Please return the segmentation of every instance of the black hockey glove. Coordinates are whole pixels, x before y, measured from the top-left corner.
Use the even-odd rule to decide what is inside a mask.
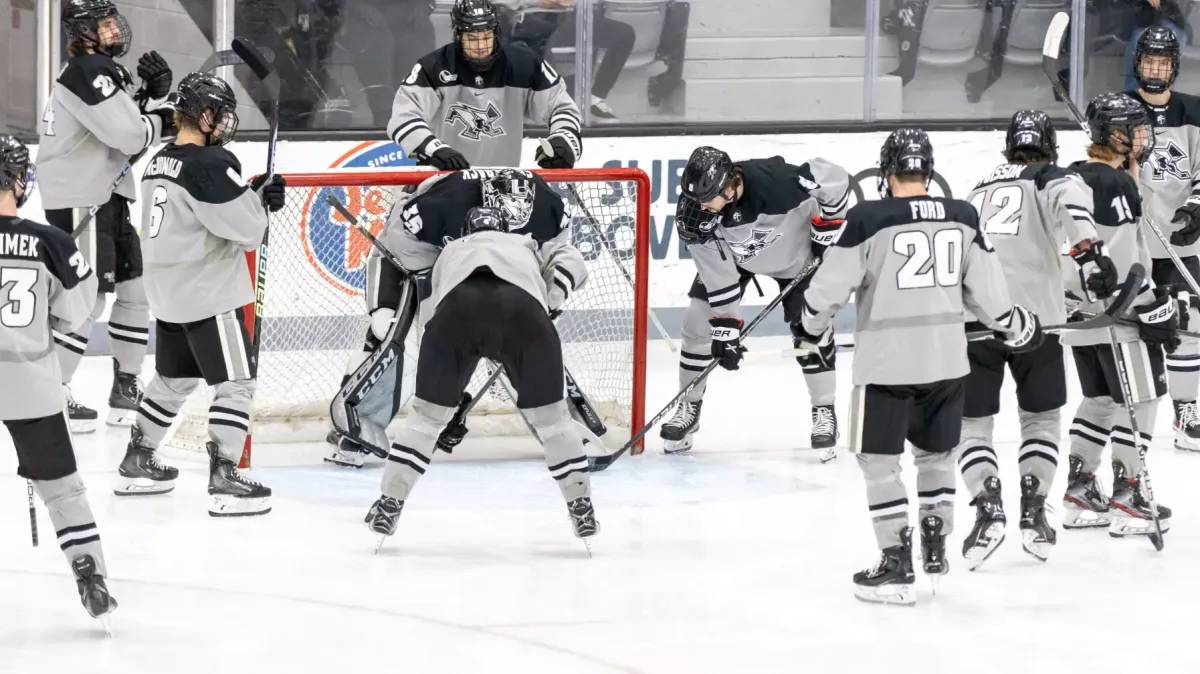
[[[138,61],[137,74],[142,81],[141,91],[147,100],[164,99],[170,92],[173,76],[170,66],[155,50],[142,55]]]
[[[835,241],[844,223],[843,219],[826,219],[820,216],[814,216],[811,220],[810,234],[812,243],[812,251],[814,256],[819,256],[823,254],[827,247]]]
[[[449,423],[441,432],[434,447],[448,454],[452,453],[454,448],[461,443],[468,431],[465,421],[465,411],[472,399],[471,395],[464,391],[462,399],[454,415]]]
[[[739,370],[741,360],[746,349],[740,345],[740,335],[743,322],[739,319],[728,317],[714,317],[710,319],[711,331],[711,351],[713,358],[717,360],[720,366],[728,370]]]
[[[1107,299],[1117,292],[1119,284],[1118,271],[1108,254],[1102,241],[1079,242],[1069,253],[1078,266],[1081,285],[1090,299],[1099,300]]]
[[[1200,240],[1200,203],[1187,203],[1176,211],[1173,218],[1173,222],[1182,222],[1184,227],[1170,235],[1170,244],[1177,246],[1189,246]]]
[[[286,200],[286,182],[282,175],[274,174],[269,176],[261,175],[254,177],[250,184],[251,188],[258,192],[262,203],[267,210],[272,213],[279,211],[284,207]]]
[[[806,331],[801,321],[796,321],[789,326],[793,335],[793,346],[803,354],[796,357],[802,367],[812,364],[813,359],[817,359],[823,368],[832,368],[836,350],[836,346],[833,340],[833,331],[832,326],[828,327],[819,335],[814,335]]]
[[[1168,294],[1159,294],[1156,290],[1156,297],[1151,302],[1134,308],[1137,319],[1137,325],[1140,339],[1150,346],[1160,346],[1168,353],[1173,353],[1181,342],[1177,332],[1180,327],[1179,315],[1176,298]]]
[[[535,160],[542,169],[573,169],[581,150],[578,139],[565,133],[556,133],[540,141],[539,146],[535,152]]]
[[[469,162],[460,152],[446,145],[440,145],[433,153],[425,158],[424,162],[436,169],[446,171],[455,171],[464,170],[470,168]]]
[[[1003,331],[996,331],[996,338],[1003,340],[1005,345],[1017,353],[1031,351],[1039,347],[1043,341],[1044,337],[1039,319],[1036,314],[1015,303],[1012,310],[1003,318],[998,321],[1006,326]]]
[[[1064,301],[1067,316],[1066,319],[1067,323],[1084,321],[1088,318],[1082,314],[1081,309],[1083,300],[1070,290],[1066,290]]]

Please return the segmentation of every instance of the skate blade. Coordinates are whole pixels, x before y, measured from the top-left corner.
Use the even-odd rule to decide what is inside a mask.
[[[1047,561],[1050,550],[1054,547],[1054,544],[1046,540],[1039,540],[1039,533],[1031,529],[1022,530],[1022,545],[1025,552],[1042,562]]]
[[[120,477],[118,485],[114,489],[114,494],[118,496],[144,496],[170,493],[175,487],[174,480],[155,481],[147,478],[132,478]]]
[[[822,464],[827,463],[837,458],[837,452],[835,446],[828,447],[819,449],[818,457]]]
[[[110,612],[97,618],[106,634],[106,637],[110,639],[113,638],[114,634],[110,617],[112,612]]]
[[[1175,449],[1183,451],[1200,452],[1200,441],[1194,440],[1190,439],[1184,440],[1176,439],[1174,443]]]
[[[1064,500],[1064,518],[1062,523],[1063,529],[1079,529],[1108,527],[1112,520],[1112,514],[1106,510],[1102,512],[1081,508],[1072,502]]]
[[[212,502],[209,508],[209,514],[213,517],[231,517],[264,515],[271,512],[270,497],[252,498],[242,498],[225,495],[212,495]]]
[[[857,599],[869,603],[891,605],[913,606],[916,602],[914,584],[890,584],[878,586],[861,586],[855,585],[854,594]]]
[[[352,457],[346,453],[339,451],[335,451],[323,458],[325,462],[342,467],[348,467],[361,469],[364,465],[364,461],[361,454],[356,454]]]
[[[990,525],[984,533],[986,544],[982,546],[974,546],[963,552],[969,571],[975,571],[988,559],[1003,542],[1006,536],[1005,524],[997,522]]]
[[[72,434],[88,434],[96,431],[96,420],[69,420],[69,427]]]
[[[386,541],[389,537],[389,534],[378,534],[377,539],[376,545],[374,550],[374,554],[378,554],[381,549]]]
[[[1108,530],[1110,537],[1121,538],[1152,535],[1157,536],[1157,532],[1153,520],[1136,517],[1131,517],[1118,515],[1113,517]],[[1164,536],[1170,529],[1170,518],[1160,520],[1161,529]]]
[[[127,410],[114,408],[109,410],[106,420],[106,425],[113,427],[129,427],[133,425],[136,419],[137,414],[137,410]]]
[[[693,446],[693,441],[691,435],[681,440],[666,440],[664,443],[664,454],[674,454],[688,452]]]

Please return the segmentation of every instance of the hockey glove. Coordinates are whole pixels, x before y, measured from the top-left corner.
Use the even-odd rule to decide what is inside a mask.
[[[740,319],[728,317],[714,317],[710,319],[711,333],[711,351],[713,358],[717,360],[720,366],[728,370],[739,370],[741,360],[746,349],[740,345],[740,334],[743,323]]]
[[[810,232],[812,243],[812,251],[814,256],[822,255],[827,247],[836,241],[838,235],[844,223],[843,219],[826,219],[820,216],[814,216],[811,220],[811,227]]]
[[[1044,338],[1039,319],[1033,312],[1019,305],[1014,304],[1012,310],[998,322],[1006,326],[1004,330],[996,332],[997,338],[1003,340],[1005,345],[1017,353],[1031,351],[1039,347]]]
[[[797,360],[802,367],[812,364],[813,360],[819,360],[820,365],[825,369],[832,368],[836,349],[833,339],[833,330],[831,325],[818,335],[814,335],[806,331],[801,321],[789,324],[793,335],[793,346],[802,354],[797,356]]]
[[[1170,235],[1170,243],[1175,246],[1189,246],[1200,240],[1200,203],[1187,203],[1175,212],[1173,221],[1177,223],[1182,222],[1184,227]]]
[[[1082,241],[1070,250],[1070,256],[1077,263],[1081,285],[1090,300],[1095,301],[1106,299],[1116,293],[1119,285],[1118,273],[1102,241]]]
[[[542,169],[569,169],[573,168],[581,153],[581,146],[577,137],[567,132],[556,132],[547,138],[540,141],[539,146],[535,152],[535,160]]]
[[[470,164],[464,156],[456,150],[446,145],[442,144],[429,156],[425,158],[425,162],[436,169],[446,171],[453,171],[464,170],[470,168]]]
[[[465,421],[465,412],[472,399],[471,395],[464,391],[462,399],[454,415],[449,423],[441,432],[434,447],[448,454],[452,453],[454,448],[461,443],[468,431]]]
[[[1150,346],[1160,346],[1168,353],[1173,353],[1180,344],[1180,339],[1176,331],[1180,328],[1179,315],[1176,298],[1168,294],[1159,295],[1156,291],[1156,297],[1151,302],[1134,308],[1137,319],[1137,325],[1140,339]]]
[[[285,179],[280,174],[273,174],[269,176],[265,175],[256,176],[250,183],[251,188],[258,192],[262,203],[268,212],[275,213],[284,207],[286,199],[285,189],[286,185]]]
[[[146,98],[150,100],[165,98],[170,92],[173,78],[172,70],[165,60],[155,50],[142,55],[138,61],[137,74],[142,81],[141,91]]]
[[[1070,290],[1066,290],[1064,301],[1066,312],[1066,320],[1068,323],[1073,322],[1080,322],[1086,320],[1087,317],[1082,314],[1081,311],[1083,300]]]

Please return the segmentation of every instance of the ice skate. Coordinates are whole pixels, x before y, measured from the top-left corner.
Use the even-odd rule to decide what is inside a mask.
[[[882,550],[879,562],[872,568],[855,573],[853,577],[855,597],[865,602],[890,604],[911,605],[915,604],[915,577],[912,560],[912,527],[906,527],[901,531],[901,544]]]
[[[78,403],[74,398],[69,386],[64,385],[70,431],[75,434],[83,434],[95,432],[99,413],[95,410]]]
[[[694,434],[698,431],[700,415],[703,401],[692,401],[682,400],[679,404],[673,417],[660,428],[660,436],[665,440],[664,447],[664,452],[668,454],[684,452],[692,448]]]
[[[1149,503],[1142,493],[1138,479],[1127,477],[1123,466],[1118,463],[1113,463],[1114,483],[1113,495],[1110,502],[1111,510],[1111,521],[1109,525],[1109,535],[1113,537],[1124,537],[1138,535],[1157,535]],[[1169,530],[1172,511],[1168,508],[1158,504],[1158,517],[1163,534]]]
[[[364,520],[368,525],[369,529],[379,535],[376,547],[376,554],[382,546],[386,539],[394,534],[397,527],[398,520],[404,505],[404,501],[382,495],[370,508]]]
[[[330,430],[326,437],[326,441],[329,445],[329,450],[324,458],[325,462],[345,467],[362,468],[364,464],[365,455],[360,446],[348,437],[341,436],[336,430]]]
[[[265,515],[271,511],[270,498],[272,494],[271,489],[241,475],[235,463],[221,455],[216,443],[208,442],[206,446],[210,459],[210,471],[208,492],[212,499],[209,509],[210,516],[219,517]]]
[[[71,564],[82,603],[90,616],[99,620],[107,633],[111,636],[112,632],[109,622],[109,615],[118,608],[118,603],[109,592],[104,579],[98,572],[97,565],[94,558],[90,555],[82,555],[72,560]]]
[[[567,505],[575,536],[583,541],[590,557],[591,551],[589,543],[589,539],[599,532],[599,525],[596,519],[593,505],[590,497],[581,497],[571,501]]]
[[[1069,469],[1068,484],[1063,500],[1065,511],[1063,522],[1063,529],[1074,529],[1104,527],[1109,526],[1111,519],[1108,497],[1104,493],[1095,475],[1083,472],[1082,460],[1073,454],[1069,459]]]
[[[131,431],[131,436],[126,453],[118,469],[119,478],[114,493],[119,496],[164,494],[173,491],[178,474],[178,469],[160,464],[155,457],[155,450],[142,445],[143,433],[138,427],[134,426]]]
[[[1175,449],[1200,452],[1200,413],[1198,413],[1196,401],[1183,402],[1179,401],[1173,401],[1175,412],[1174,430],[1175,434]]]
[[[948,573],[949,567],[945,546],[945,536],[942,532],[944,525],[942,518],[932,515],[921,517],[921,542],[924,572],[930,576],[933,592],[936,596],[939,577]]]
[[[1021,479],[1021,506],[1020,527],[1022,534],[1022,543],[1025,551],[1041,561],[1046,561],[1051,548],[1056,544],[1057,533],[1045,518],[1046,497],[1038,493],[1039,479],[1031,475],[1024,475]]]
[[[120,372],[115,358],[113,362],[114,372],[113,383],[109,398],[109,410],[106,421],[108,426],[132,426],[135,422],[142,395],[142,391],[136,375]]]
[[[833,405],[813,405],[811,415],[811,446],[819,451],[818,456],[823,463],[836,458],[836,452],[835,448],[839,435],[835,410]]]
[[[975,524],[963,543],[963,555],[967,562],[968,569],[973,571],[977,569],[990,557],[1003,541],[1006,535],[1006,516],[1003,509],[1000,480],[993,475],[984,480],[983,491],[970,503],[977,508]]]

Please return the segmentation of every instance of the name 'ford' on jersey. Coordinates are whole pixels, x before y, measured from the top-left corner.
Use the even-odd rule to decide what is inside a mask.
[[[10,216],[0,216],[0,383],[0,420],[36,419],[62,413],[65,407],[61,371],[55,347],[55,333],[71,333],[81,328],[90,316],[97,298],[98,280],[70,236],[56,228]]]
[[[563,80],[553,68],[525,48],[503,42],[498,45],[498,58],[488,71],[478,73],[460,58],[455,44],[451,43],[421,58],[397,90],[387,133],[409,155],[431,155],[443,143],[461,153],[472,166],[519,166],[525,117],[549,127],[550,135],[563,136],[575,151],[577,161],[581,154],[581,118],[579,109],[566,90]]]
[[[1093,192],[1079,176],[1052,164],[1001,164],[979,183],[967,198],[979,214],[980,225],[994,248],[1003,270],[1012,301],[1036,313],[1045,324],[1060,324],[1066,321],[1061,253],[1062,246],[1098,238],[1093,217]]]
[[[939,197],[921,196],[861,202],[851,209],[837,241],[827,250],[804,295],[803,327],[810,334],[819,335],[827,328],[836,312],[855,292],[857,309],[853,379],[855,385],[915,385],[963,377],[970,371],[963,311],[969,311],[994,330],[1013,308],[1000,264],[979,226],[977,211],[966,201]]]
[[[143,115],[125,88],[131,84],[131,74],[109,57],[101,54],[82,54],[73,57],[65,64],[55,84],[44,117],[45,129],[39,141],[36,165],[43,206],[46,210],[95,206],[109,202],[111,186],[128,164],[130,157],[160,141],[162,118],[157,115]],[[131,201],[136,200],[136,184],[131,172],[125,175],[115,192]]]
[[[689,243],[687,247],[696,265],[699,279],[703,283],[713,316],[739,318],[743,283],[746,273],[763,275],[784,280],[794,279],[813,257],[811,246],[811,222],[814,215],[832,219],[841,218],[849,205],[850,176],[843,168],[822,158],[816,158],[799,166],[788,164],[780,157],[736,162],[733,167],[742,171],[743,193],[736,203],[723,208],[716,238],[701,244]]]
[[[1127,95],[1142,102],[1150,110],[1155,130],[1155,146],[1140,167],[1140,182],[1153,193],[1143,206],[1167,237],[1184,225],[1172,222],[1176,210],[1188,203],[1200,203],[1200,97],[1173,91],[1166,107],[1147,104],[1135,90]],[[1162,243],[1152,232],[1146,238],[1152,258],[1159,259],[1170,257]],[[1200,242],[1187,246],[1174,246],[1181,258],[1200,254]]]
[[[244,252],[258,248],[268,224],[267,212],[258,196],[241,177],[241,164],[231,152],[219,146],[170,145],[154,156],[142,177],[142,195],[145,201],[141,231],[145,284],[151,309],[156,318],[176,324],[206,319],[251,303],[256,298]]]

